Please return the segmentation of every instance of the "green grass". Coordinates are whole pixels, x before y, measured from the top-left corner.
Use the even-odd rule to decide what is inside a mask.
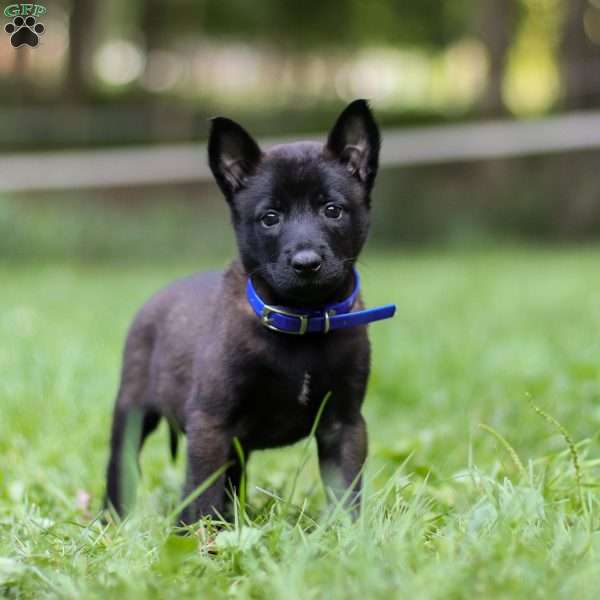
[[[117,383],[123,337],[132,313],[150,293],[175,277],[210,265],[189,261],[79,264],[62,260],[0,264],[0,597],[15,598],[383,598],[595,598],[600,585],[599,451],[600,411],[600,248],[553,250],[517,248],[479,253],[366,254],[361,266],[368,304],[396,301],[399,310],[394,321],[370,326],[374,349],[372,377],[364,409],[371,433],[365,506],[360,520],[352,525],[342,512],[328,509],[318,480],[314,444],[308,445],[309,459],[299,475],[293,499],[288,494],[303,459],[304,445],[256,454],[250,461],[246,511],[231,528],[218,532],[208,523],[191,537],[176,536],[167,517],[180,500],[183,460],[170,464],[164,425],[149,441],[141,459],[143,475],[136,512],[120,525],[104,526],[95,518],[101,503],[111,410]],[[557,424],[534,410],[533,403],[559,422],[575,443],[571,448]]]

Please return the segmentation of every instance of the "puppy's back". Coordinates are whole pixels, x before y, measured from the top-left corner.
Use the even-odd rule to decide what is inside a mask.
[[[137,405],[152,409],[179,421],[190,387],[190,380],[195,353],[203,338],[207,337],[214,322],[214,315],[222,289],[223,272],[208,272],[195,274],[175,281],[157,292],[144,304],[135,316],[127,336],[123,359],[122,386],[127,386],[130,381],[136,384],[135,394],[127,394]]]

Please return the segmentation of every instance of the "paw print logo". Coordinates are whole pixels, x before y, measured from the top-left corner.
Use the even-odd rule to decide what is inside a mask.
[[[37,21],[34,16],[29,16],[24,19],[22,16],[16,16],[11,23],[6,24],[5,28],[5,32],[11,36],[11,45],[16,48],[26,44],[32,47],[36,47],[39,42],[39,36],[43,34],[45,30],[45,26]]]

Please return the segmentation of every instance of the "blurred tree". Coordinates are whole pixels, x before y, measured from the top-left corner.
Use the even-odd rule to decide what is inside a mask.
[[[146,53],[159,49],[164,42],[165,23],[167,22],[167,18],[168,8],[163,0],[144,0],[142,8],[141,19],[141,26],[144,37]]]
[[[600,106],[600,7],[585,0],[567,0],[561,49],[561,66],[564,94],[564,107],[572,109],[582,109]]]
[[[518,13],[518,8],[516,0],[482,0],[479,5],[477,17],[477,31],[486,48],[488,56],[488,79],[486,88],[480,103],[480,111],[484,116],[491,117],[502,115],[507,112],[503,98],[503,86],[508,57],[516,29]]]
[[[64,87],[64,95],[69,101],[80,102],[88,96],[90,82],[91,60],[91,55],[93,51],[93,26],[95,22],[97,3],[93,0],[72,0],[69,22],[69,42],[66,75]]]

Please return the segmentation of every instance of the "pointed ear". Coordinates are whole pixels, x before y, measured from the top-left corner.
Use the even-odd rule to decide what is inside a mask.
[[[261,159],[262,153],[254,139],[238,123],[223,117],[211,118],[211,128],[208,146],[208,157],[211,170],[219,186],[228,200],[245,185],[247,177],[253,173]]]
[[[328,137],[326,148],[334,157],[345,165],[349,173],[357,177],[370,191],[377,173],[380,144],[380,132],[366,100],[360,99],[354,101],[348,105],[338,118]]]

